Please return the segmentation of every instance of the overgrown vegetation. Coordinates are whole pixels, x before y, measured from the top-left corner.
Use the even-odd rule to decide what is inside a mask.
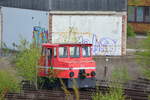
[[[18,71],[19,75],[21,75],[24,79],[29,80],[35,83],[36,86],[37,73],[37,69],[38,61],[40,53],[40,49],[35,46],[33,45],[35,44],[30,44],[24,39],[20,41],[20,45],[18,47],[18,51],[19,51],[16,57],[16,64]]]
[[[137,5],[141,3],[143,1],[139,0],[128,0],[128,4],[131,5]]]
[[[19,82],[19,81],[20,80],[16,79],[17,78],[8,71],[4,70],[0,70],[0,100],[4,100],[4,97],[7,92],[15,92],[19,91],[19,85],[20,87]]]
[[[119,68],[115,68],[112,72],[112,76],[111,74],[112,78],[112,80],[117,81],[123,82],[124,83],[132,79],[131,78],[129,75],[128,69],[125,67],[117,67]]]
[[[141,67],[141,71],[143,75],[149,79],[150,79],[150,33],[148,33],[148,37],[141,43],[141,45],[143,49],[143,50],[136,53],[137,57],[137,59],[138,63],[141,65],[140,69]]]
[[[112,76],[111,74],[112,78],[110,78],[114,81],[118,81],[117,82],[113,82],[109,84],[109,87],[108,92],[104,93],[100,92],[99,91],[95,93],[92,97],[93,100],[125,100],[124,92],[122,83],[127,82],[129,79],[130,81],[130,78],[128,72],[128,70],[124,67],[120,67],[122,68],[115,68],[112,72]],[[119,82],[121,83],[118,83]]]
[[[125,100],[125,96],[123,96],[124,91],[123,90],[122,88],[110,88],[108,93],[102,94],[104,93],[98,92],[93,96],[92,95],[92,100]]]
[[[66,99],[69,100],[74,100],[74,97],[71,93],[67,88],[64,82],[60,79],[60,80],[62,87],[61,87],[63,90],[66,96]],[[77,84],[75,80],[73,80],[73,87],[72,87],[74,91],[75,99],[76,100],[80,100],[80,95],[78,87],[77,89]]]
[[[133,27],[131,25],[127,24],[127,37],[135,37],[136,36],[136,32],[135,34]]]

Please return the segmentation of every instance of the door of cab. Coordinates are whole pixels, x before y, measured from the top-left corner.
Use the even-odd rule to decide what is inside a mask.
[[[43,47],[42,50],[41,56],[39,60],[39,64],[44,71],[45,74],[48,74],[48,71],[51,66],[52,68],[52,60],[53,50],[54,49],[50,48]]]
[[[46,48],[45,56],[46,54],[45,59],[45,73],[48,74],[49,70],[49,69],[53,67],[52,64],[53,50],[52,48]]]

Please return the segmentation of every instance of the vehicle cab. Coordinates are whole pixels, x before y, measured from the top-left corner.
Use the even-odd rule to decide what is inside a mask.
[[[71,87],[70,82],[72,81],[69,79],[75,79],[81,83],[81,79],[83,84],[85,82],[87,82],[90,78],[90,82],[92,78],[92,81],[95,80],[96,72],[96,64],[92,57],[92,47],[91,49],[92,44],[55,44],[46,43],[42,44],[42,49],[41,56],[39,62],[39,66],[38,75],[41,77],[45,77],[52,76],[56,78],[60,78],[66,80]],[[49,75],[52,71],[53,75]],[[83,86],[78,86],[81,87]]]

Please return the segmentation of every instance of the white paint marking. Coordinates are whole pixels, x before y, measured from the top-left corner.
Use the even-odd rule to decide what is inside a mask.
[[[73,70],[86,69],[96,69],[96,67],[78,67],[70,68],[58,67],[53,67],[53,69],[66,70]],[[40,66],[39,68],[47,68],[47,69],[51,67]]]

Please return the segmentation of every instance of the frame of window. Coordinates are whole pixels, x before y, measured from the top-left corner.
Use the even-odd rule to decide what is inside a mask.
[[[150,21],[146,21],[146,12],[145,14],[146,10],[146,6],[129,6],[132,7],[136,7],[132,9],[134,9],[134,21],[129,21],[128,19],[128,22],[132,22],[141,23],[150,23]],[[137,21],[137,7],[143,7],[143,21]],[[149,8],[150,11],[150,6],[148,6]],[[150,12],[149,11],[149,13],[150,13]]]

